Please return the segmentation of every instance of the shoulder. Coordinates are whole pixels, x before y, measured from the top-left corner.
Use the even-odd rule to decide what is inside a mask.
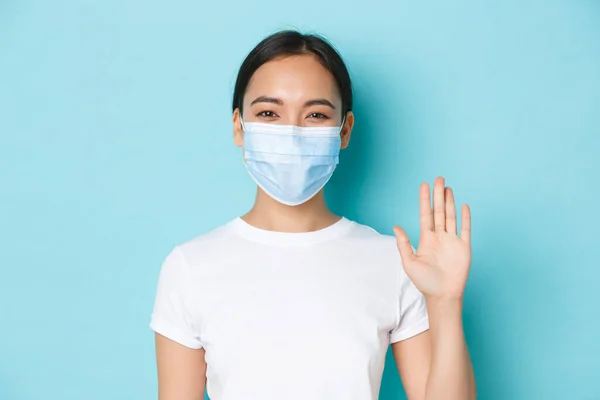
[[[394,234],[384,234],[367,225],[356,222],[353,221],[354,227],[351,231],[349,237],[355,240],[363,240],[367,244],[380,247],[389,251],[393,251],[394,254],[398,255],[397,240]],[[411,245],[413,252],[417,250]]]
[[[380,249],[387,252],[390,251],[397,253],[396,239],[394,235],[382,234],[370,226],[356,222],[353,222],[353,227],[349,232],[347,239],[350,241],[361,242],[361,245],[370,247],[376,249]]]
[[[399,278],[403,281],[407,279],[397,245],[397,241],[395,235],[389,234],[384,234],[369,226],[355,222],[353,222],[354,226],[349,233],[347,237],[349,244],[357,250],[364,254],[368,254],[370,258],[378,264],[388,266],[400,272]],[[417,250],[413,246],[413,251]]]
[[[196,236],[181,243],[177,246],[183,251],[193,251],[200,248],[209,247],[219,242],[229,240],[233,234],[230,221],[210,230],[205,233]]]
[[[204,259],[218,257],[223,254],[231,251],[235,246],[235,242],[236,236],[231,228],[231,222],[228,222],[201,234],[178,244],[173,248],[173,253],[178,253],[186,263],[192,264],[200,258]]]

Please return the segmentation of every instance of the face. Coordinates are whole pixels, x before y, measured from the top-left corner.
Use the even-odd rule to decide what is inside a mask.
[[[246,90],[243,102],[243,122],[260,122],[274,124],[304,126],[302,127],[339,126],[342,122],[342,101],[334,77],[318,61],[313,55],[301,55],[276,59],[262,65],[253,75]],[[352,113],[348,112],[342,129],[341,136],[342,141],[341,148],[347,147],[354,121]],[[236,145],[243,146],[243,131],[241,127],[239,110],[235,110],[233,118],[234,128],[234,141]]]

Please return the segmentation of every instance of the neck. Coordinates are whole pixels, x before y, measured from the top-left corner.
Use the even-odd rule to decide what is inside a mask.
[[[244,221],[258,228],[266,230],[282,232],[307,232],[314,231],[325,228],[340,220],[340,217],[331,212],[325,202],[323,190],[308,201],[298,206],[287,206],[280,203],[273,199],[259,188],[257,192],[255,204],[249,212],[241,217]]]

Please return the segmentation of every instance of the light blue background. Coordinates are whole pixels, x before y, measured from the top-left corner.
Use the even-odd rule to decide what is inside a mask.
[[[254,187],[243,167],[240,150],[232,145],[230,102],[235,73],[244,56],[261,38],[277,29],[291,27],[319,31],[331,39],[346,59],[355,84],[357,121],[354,137],[327,192],[333,210],[388,234],[395,223],[405,227],[415,243],[418,238],[418,184],[442,174],[456,191],[457,201],[472,206],[474,258],[466,299],[465,323],[481,400],[600,399],[599,245],[600,227],[600,2],[590,0],[416,2],[380,0],[356,3],[338,0],[215,2],[187,1],[47,1],[3,0],[0,6],[0,400],[147,399],[156,398],[153,336],[148,325],[160,263],[174,245],[206,232],[244,212],[253,204]],[[389,356],[380,399],[403,399],[401,386]]]

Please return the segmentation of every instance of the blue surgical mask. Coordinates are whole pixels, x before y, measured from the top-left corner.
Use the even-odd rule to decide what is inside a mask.
[[[262,190],[275,200],[283,204],[293,206],[301,204],[311,199],[324,187],[331,177],[339,161],[339,154],[341,143],[340,133],[343,125],[334,127],[303,127],[291,125],[281,125],[242,121],[242,127],[244,131],[244,155],[246,168],[251,177]]]

